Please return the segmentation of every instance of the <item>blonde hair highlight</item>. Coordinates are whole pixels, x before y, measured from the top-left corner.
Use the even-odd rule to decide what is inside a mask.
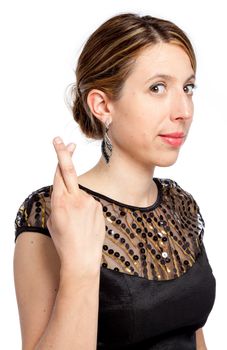
[[[196,74],[196,57],[191,43],[185,32],[172,22],[164,19],[153,17],[149,15],[141,16],[135,13],[123,13],[110,18],[97,28],[90,36],[86,42],[78,59],[75,71],[76,78],[76,82],[70,85],[70,97],[71,101],[70,106],[74,119],[79,125],[82,132],[89,138],[98,139],[102,139],[105,131],[105,125],[93,115],[87,103],[87,98],[89,91],[95,88],[104,92],[111,100],[115,101],[120,98],[125,81],[132,71],[134,66],[134,62],[142,50],[149,46],[162,42],[180,46],[187,53],[194,71]]]

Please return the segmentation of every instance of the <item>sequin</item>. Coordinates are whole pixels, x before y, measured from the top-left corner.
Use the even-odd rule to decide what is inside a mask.
[[[133,258],[134,260],[138,260],[139,258],[139,256],[138,255],[134,255]]]
[[[200,212],[200,210],[193,196],[178,185],[174,180],[155,178],[159,193],[159,201],[157,201],[155,206],[141,208],[133,206],[121,205],[110,198],[104,197],[100,194],[95,195],[91,192],[95,199],[102,204],[106,233],[102,248],[102,257],[101,266],[120,272],[134,275],[149,279],[162,280],[174,279],[187,272],[195,262],[201,250],[201,246],[203,239],[205,224]],[[50,211],[50,200],[53,186],[51,185],[39,189],[31,193],[20,206],[15,219],[15,230],[16,236],[24,231],[29,231],[30,227],[34,231],[40,232],[50,236],[46,224]],[[89,189],[82,186],[81,188],[89,193]]]

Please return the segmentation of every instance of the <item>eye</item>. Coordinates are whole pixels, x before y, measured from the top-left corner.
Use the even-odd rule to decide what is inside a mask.
[[[192,83],[190,84],[188,84],[184,87],[187,89],[189,87],[193,88],[189,91],[192,92],[188,94],[191,95],[192,95],[194,90],[197,88],[197,85],[196,85]]]
[[[157,84],[156,84],[149,87],[150,90],[156,93],[157,91],[158,93],[158,89],[156,89],[160,86],[164,87],[165,89],[165,85],[161,83]]]

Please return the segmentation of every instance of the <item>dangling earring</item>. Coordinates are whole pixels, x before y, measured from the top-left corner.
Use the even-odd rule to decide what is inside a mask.
[[[108,126],[105,122],[105,132],[103,140],[102,139],[101,149],[103,156],[107,164],[108,162],[109,164],[109,160],[111,156],[112,152],[112,144],[110,138],[109,138],[107,133],[109,129],[109,123]]]

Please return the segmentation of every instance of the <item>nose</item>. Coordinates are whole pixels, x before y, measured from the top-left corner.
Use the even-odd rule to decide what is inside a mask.
[[[175,120],[176,119],[192,119],[193,115],[193,111],[194,107],[193,104],[192,97],[186,94],[184,91],[179,93],[179,90],[178,93],[173,97],[172,108],[171,119]]]

